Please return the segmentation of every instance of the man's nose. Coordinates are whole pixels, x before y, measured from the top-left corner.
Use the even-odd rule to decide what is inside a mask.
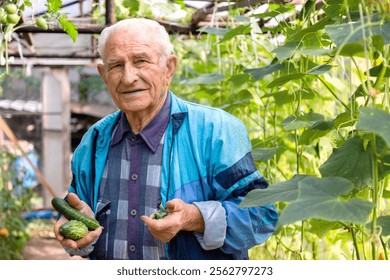
[[[122,82],[127,84],[131,84],[135,82],[138,78],[138,70],[134,67],[126,65],[124,72],[122,76]]]

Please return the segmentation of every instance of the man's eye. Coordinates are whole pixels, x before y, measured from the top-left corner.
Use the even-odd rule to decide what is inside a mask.
[[[147,60],[143,59],[139,59],[134,62],[137,64],[142,64],[147,62]]]
[[[124,65],[122,64],[118,64],[120,63],[116,64],[111,64],[109,68],[110,70],[114,69],[118,69],[122,67]]]

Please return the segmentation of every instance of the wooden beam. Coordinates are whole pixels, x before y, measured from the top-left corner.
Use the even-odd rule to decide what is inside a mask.
[[[166,21],[156,19],[159,23],[165,27],[169,33],[174,33],[187,34],[192,31],[190,26],[171,23]],[[57,26],[53,27],[49,27],[46,31],[40,28],[35,26],[28,26],[24,27],[21,27],[15,32],[20,33],[65,33],[61,28]],[[76,28],[79,34],[100,34],[105,27],[107,27],[106,25],[90,24],[77,25]]]
[[[107,26],[114,24],[116,22],[115,13],[115,6],[114,1],[110,0],[106,0],[105,2],[106,4],[106,8],[105,21]]]
[[[17,33],[65,33],[61,27],[55,26],[50,27],[46,30],[44,30],[38,27],[34,26],[24,26],[26,27],[21,27],[16,30]],[[100,34],[102,30],[106,27],[105,25],[91,24],[84,24],[76,26],[76,28],[79,34]]]
[[[23,53],[23,57],[26,58],[52,58],[71,59],[97,59],[100,57],[96,54],[82,54],[72,53],[64,54],[52,53],[48,54],[30,53]],[[10,55],[8,56],[21,57],[19,52],[13,52],[8,54]]]

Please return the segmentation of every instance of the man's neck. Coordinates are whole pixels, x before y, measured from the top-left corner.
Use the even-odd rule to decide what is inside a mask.
[[[134,134],[137,134],[145,128],[155,117],[160,111],[164,104],[166,97],[162,99],[162,102],[160,102],[154,107],[151,110],[139,112],[125,112],[126,118],[127,120],[130,125],[131,129]]]

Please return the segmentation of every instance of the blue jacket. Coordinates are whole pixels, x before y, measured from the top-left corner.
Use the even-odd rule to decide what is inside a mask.
[[[226,238],[223,246],[214,250],[203,250],[192,232],[179,232],[174,239],[169,242],[167,251],[170,259],[246,259],[248,249],[267,240],[275,230],[278,215],[273,205],[264,207],[238,208],[238,205],[249,191],[255,188],[266,188],[268,184],[256,168],[251,155],[251,146],[245,126],[240,120],[222,110],[184,101],[169,92],[171,96],[171,118],[166,131],[162,161],[161,188],[161,194],[163,205],[170,199],[179,198],[188,203],[213,200],[221,202],[226,212],[227,225]],[[108,153],[113,129],[117,123],[120,115],[119,111],[102,119],[92,126],[83,137],[81,142],[75,151],[72,160],[73,181],[69,191],[74,192],[94,210],[96,210],[100,182]]]

